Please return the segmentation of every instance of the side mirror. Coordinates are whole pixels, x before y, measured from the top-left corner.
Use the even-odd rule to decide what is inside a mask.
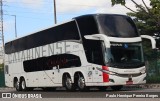
[[[160,39],[156,39],[156,48],[159,49],[160,49]]]
[[[151,41],[152,49],[157,49],[156,45],[156,41],[155,38],[151,37],[153,36],[145,35],[141,35],[141,38],[148,39]]]
[[[99,40],[101,39],[92,35],[85,35],[85,37],[84,35],[85,39],[92,40]]]

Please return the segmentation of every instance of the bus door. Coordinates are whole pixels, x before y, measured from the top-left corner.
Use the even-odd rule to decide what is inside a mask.
[[[103,75],[102,71],[101,71],[96,68],[102,68],[102,66],[100,65],[94,65],[93,63],[91,70],[92,68],[92,82],[97,82],[95,83],[102,82]]]
[[[60,72],[59,67],[57,66],[53,67],[51,68],[53,69],[47,70],[42,71],[39,75],[40,80],[39,81],[40,86],[52,86],[56,84],[56,83],[60,83],[60,78],[59,80]]]
[[[102,50],[101,41],[94,41],[96,40],[92,41],[93,45],[89,45],[86,51],[86,54],[88,62],[91,63],[91,66],[88,66],[88,74],[87,72],[89,79],[87,80],[91,81],[92,78],[92,82],[101,82],[102,80],[101,81],[102,76],[102,72],[97,69],[97,67],[100,68],[102,68],[103,63],[104,65],[103,60],[103,55]]]
[[[7,86],[13,86],[13,84],[11,85],[11,75],[9,73],[9,66],[7,65],[5,65],[4,69],[5,81],[5,85]]]
[[[52,78],[52,82],[56,83],[54,84],[58,84],[62,83],[62,82],[61,78],[60,80],[61,74],[60,66],[58,65],[56,66],[54,66],[52,70],[52,73],[50,70],[50,74]]]

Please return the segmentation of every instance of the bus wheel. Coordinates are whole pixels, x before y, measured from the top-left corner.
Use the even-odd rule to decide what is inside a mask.
[[[124,87],[121,85],[117,85],[119,86],[111,86],[111,89],[115,91],[118,91],[122,89]]]
[[[81,75],[79,75],[77,83],[77,85],[80,91],[86,91],[90,89],[87,87],[86,88],[85,81],[85,80],[83,76]]]
[[[22,79],[20,82],[20,88],[23,90],[21,91],[26,91],[27,89],[25,79]]]
[[[105,90],[109,87],[105,86],[101,86],[97,88],[101,91],[107,91]]]
[[[18,81],[19,80],[15,81],[15,85],[16,91],[21,91],[23,89],[21,89]]]
[[[64,82],[66,90],[70,91],[74,91],[75,89],[75,87],[73,83],[72,84],[72,80],[67,74],[65,78],[64,77]]]

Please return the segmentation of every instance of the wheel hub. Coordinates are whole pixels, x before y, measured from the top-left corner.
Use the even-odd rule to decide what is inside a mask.
[[[19,89],[19,84],[17,80],[16,84],[16,88]]]
[[[66,81],[66,85],[70,90],[72,86],[72,82],[71,79],[68,78]]]
[[[25,86],[25,81],[22,81],[22,89],[26,89],[25,88],[26,84]]]
[[[85,83],[84,78],[80,77],[82,78],[79,78],[78,82],[78,86],[83,89],[85,85]]]

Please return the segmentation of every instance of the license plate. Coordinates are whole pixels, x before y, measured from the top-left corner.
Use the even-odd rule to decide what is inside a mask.
[[[133,81],[126,81],[126,84],[129,85],[133,84]]]

